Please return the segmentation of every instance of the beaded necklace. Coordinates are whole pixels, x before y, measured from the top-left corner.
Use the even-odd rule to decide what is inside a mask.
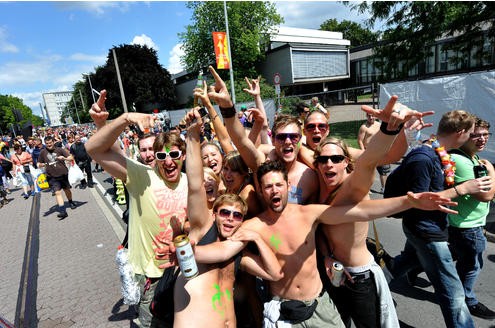
[[[435,135],[431,135],[429,141],[432,146],[439,157],[443,167],[442,169],[444,174],[445,180],[445,185],[449,187],[454,186],[454,180],[456,168],[456,163],[447,152],[444,147],[440,145]]]

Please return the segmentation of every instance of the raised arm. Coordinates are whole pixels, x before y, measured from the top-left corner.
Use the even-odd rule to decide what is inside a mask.
[[[133,124],[137,124],[142,131],[143,131],[154,126],[154,116],[149,114],[135,113],[124,113],[110,123],[102,127],[88,141],[85,145],[88,154],[97,162],[111,175],[124,181],[126,180],[127,167],[126,164],[126,159],[122,152],[115,150],[113,146],[118,137],[124,130],[126,126]]]
[[[417,193],[408,192],[405,196],[391,198],[371,200],[364,200],[354,205],[328,206],[324,208],[319,207],[324,205],[309,205],[309,211],[316,214],[321,223],[334,225],[335,224],[348,223],[362,221],[368,221],[379,218],[386,217],[392,214],[404,211],[411,208],[415,208],[423,210],[436,210],[448,213],[458,213],[445,206],[456,206],[457,202],[453,202],[448,198],[443,197],[440,193],[427,192]]]
[[[198,88],[194,89],[194,96],[199,98],[204,106],[207,110],[212,122],[219,142],[221,147],[225,154],[229,153],[229,152],[234,150],[234,147],[232,146],[231,139],[225,126],[224,126],[222,121],[212,104],[208,96],[207,92],[207,88],[206,81],[203,81],[204,88],[200,89]]]
[[[105,89],[100,91],[99,97],[96,103],[93,103],[89,111],[90,116],[93,120],[97,129],[98,130],[105,126],[109,115],[108,111],[106,109],[106,104],[105,106],[107,92]],[[121,146],[121,141],[117,138],[112,148],[115,152],[120,152],[124,155],[123,149]]]
[[[396,102],[398,97],[393,95],[383,110],[377,110],[365,105],[361,108],[368,113],[376,116],[386,123],[382,123],[380,130],[371,138],[364,152],[355,160],[354,170],[346,181],[334,200],[334,205],[345,204],[349,204],[360,201],[367,195],[374,181],[376,167],[387,154],[396,137],[402,133],[401,128],[403,123],[408,121],[414,116],[420,118],[432,112],[421,113],[405,107],[401,110],[397,109]]]
[[[258,151],[253,143],[244,132],[244,128],[237,118],[236,112],[229,93],[224,82],[211,65],[209,69],[215,80],[215,85],[210,87],[208,94],[208,96],[218,104],[228,132],[233,142],[246,164],[254,171],[256,171],[258,166],[265,161],[265,157],[262,153]]]
[[[204,177],[200,146],[200,132],[202,120],[198,112],[199,106],[189,112],[185,118],[187,126],[186,147],[186,172],[188,184],[187,214],[191,226],[191,230],[189,235],[192,240],[199,241],[207,230],[211,226],[212,220],[211,216],[208,211],[206,193],[204,185]]]
[[[255,106],[258,110],[260,114],[258,117],[263,119],[256,120],[254,116],[255,122],[251,131],[255,130],[259,135],[260,139],[260,143],[265,144],[271,144],[271,140],[268,134],[268,123],[267,116],[261,96],[260,85],[260,77],[250,80],[245,76],[245,80],[249,88],[245,88],[242,90],[254,97]],[[256,125],[256,130],[254,129]]]

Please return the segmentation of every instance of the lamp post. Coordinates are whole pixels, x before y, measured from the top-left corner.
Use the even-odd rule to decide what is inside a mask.
[[[78,124],[82,124],[80,122],[79,114],[78,116],[78,110],[76,104],[75,98],[73,96],[73,100],[75,108],[77,118],[78,122]]]

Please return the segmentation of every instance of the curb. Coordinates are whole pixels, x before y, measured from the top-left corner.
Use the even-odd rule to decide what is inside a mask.
[[[118,205],[114,203],[111,195],[104,189],[103,185],[97,177],[93,175],[93,180],[96,182],[93,195],[104,212],[105,216],[112,227],[119,240],[121,240],[124,238],[126,230],[126,224],[122,220],[122,216],[123,212]],[[96,197],[96,193],[101,197]]]

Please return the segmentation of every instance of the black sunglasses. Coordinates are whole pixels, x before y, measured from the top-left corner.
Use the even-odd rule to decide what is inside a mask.
[[[155,157],[157,160],[164,161],[168,155],[173,160],[179,159],[182,154],[183,153],[179,150],[175,150],[169,152],[163,151],[159,152],[155,152]]]
[[[305,126],[305,128],[306,130],[311,131],[315,130],[316,127],[318,127],[318,129],[322,131],[326,131],[328,129],[328,125],[324,123],[314,124],[316,123],[310,123]]]
[[[234,219],[238,221],[242,221],[244,216],[243,215],[243,214],[237,211],[233,211],[226,209],[220,209],[218,212],[219,216],[223,218],[228,218],[232,215]]]
[[[320,164],[325,164],[328,162],[329,158],[333,164],[338,164],[345,160],[346,156],[342,155],[335,155],[325,156],[321,155],[316,157],[316,162],[318,162]]]
[[[275,135],[275,139],[280,142],[284,142],[288,137],[290,139],[292,143],[298,143],[301,138],[301,135],[297,133],[279,133]]]

